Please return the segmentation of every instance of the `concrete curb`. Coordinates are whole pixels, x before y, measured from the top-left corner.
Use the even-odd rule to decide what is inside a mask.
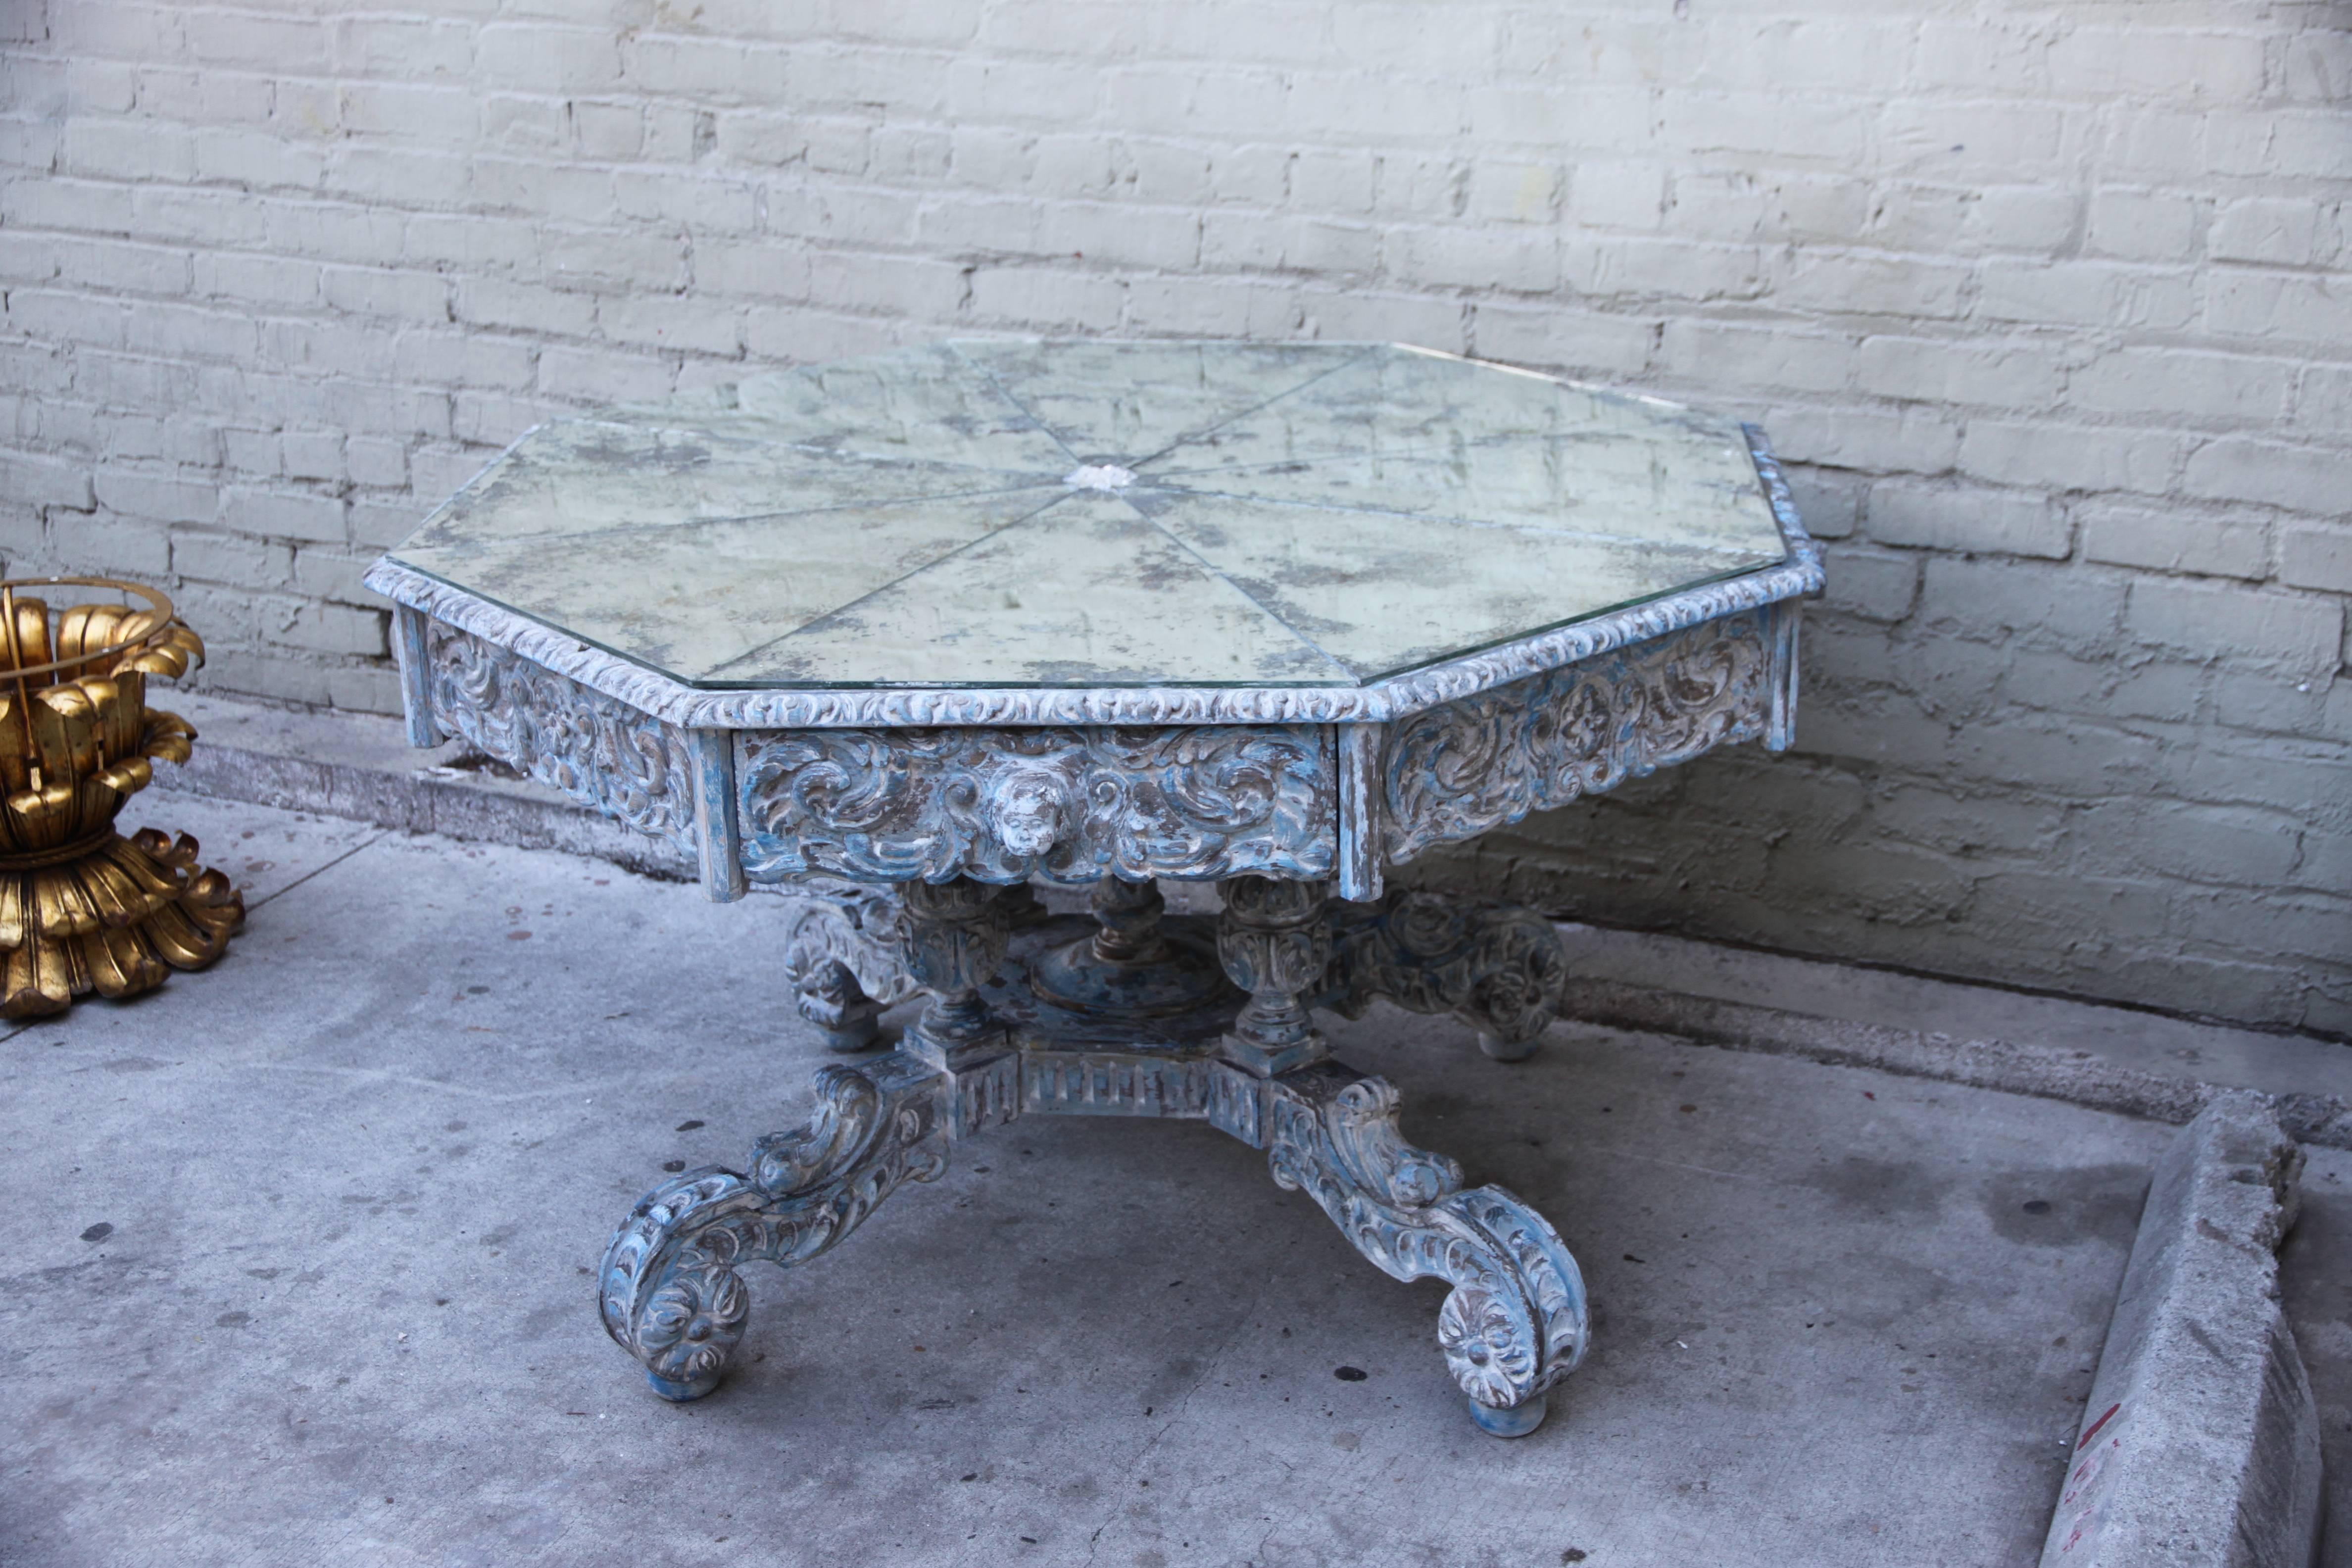
[[[2041,1558],[2042,1568],[2309,1568],[2317,1544],[2322,1491],[2318,1419],[2306,1373],[2281,1308],[2275,1250],[2295,1216],[2303,1157],[2259,1095],[2242,1091],[2218,1097],[2178,1136],[2158,1163],[2063,1492]]]
[[[186,765],[156,767],[157,788],[360,820],[389,828],[583,855],[665,879],[691,879],[699,870],[677,850],[501,768],[456,741],[429,751],[409,747],[399,721],[368,715],[295,712],[182,694],[172,705],[196,726],[200,737]]]
[[[1671,1034],[1711,1045],[1886,1071],[2055,1100],[2175,1124],[2187,1124],[2222,1096],[2245,1092],[2238,1086],[2147,1071],[2083,1051],[2054,1050],[1995,1039],[1969,1039],[1807,1015],[1598,980],[1570,980],[1562,1008],[1574,1018],[1631,1032]],[[2289,1091],[2262,1096],[2288,1132],[2299,1142],[2352,1150],[2352,1104],[2335,1095]]]

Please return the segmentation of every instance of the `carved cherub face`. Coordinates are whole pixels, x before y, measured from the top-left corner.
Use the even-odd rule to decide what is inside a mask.
[[[986,812],[995,834],[1009,853],[1023,858],[1042,855],[1051,847],[1058,837],[1063,808],[1068,791],[1067,781],[1058,773],[1038,768],[1017,768],[1005,772],[989,785]]]

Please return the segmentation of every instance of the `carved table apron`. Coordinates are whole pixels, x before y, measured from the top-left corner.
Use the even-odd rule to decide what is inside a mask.
[[[593,593],[533,602],[493,575],[518,502],[467,537],[447,519],[486,518],[497,465],[369,574],[395,603],[410,739],[432,746],[451,736],[695,857],[713,900],[768,888],[796,899],[784,962],[801,1009],[845,1058],[819,1069],[811,1121],[754,1142],[744,1171],[691,1170],[648,1192],[613,1237],[600,1279],[604,1324],[667,1399],[709,1394],[746,1330],[746,1261],[799,1265],[840,1241],[902,1183],[937,1178],[960,1142],[1025,1116],[1097,1113],[1200,1119],[1265,1152],[1277,1184],[1307,1193],[1368,1259],[1394,1278],[1448,1280],[1436,1338],[1480,1427],[1504,1436],[1534,1430],[1551,1388],[1584,1354],[1588,1314],[1579,1268],[1549,1223],[1502,1188],[1466,1187],[1455,1162],[1402,1141],[1394,1088],[1332,1060],[1315,1010],[1358,1016],[1373,999],[1468,1020],[1493,1058],[1525,1058],[1557,1010],[1565,962],[1554,927],[1531,911],[1384,888],[1384,868],[1731,742],[1790,743],[1800,598],[1819,590],[1821,568],[1759,431],[1741,443],[1776,558],[1370,679],[1255,686],[1183,680],[960,686],[692,680],[592,627]],[[1110,462],[1019,400],[1023,383],[998,368],[1008,440],[1043,430],[1079,466],[1051,479],[1074,492],[1136,483],[1136,510],[1181,509],[1185,488]],[[1213,919],[1165,915],[1155,879],[1217,882],[1223,908]],[[1092,888],[1092,918],[1047,916],[1030,882]],[[895,1048],[880,1049],[877,1015],[919,992],[927,1004]],[[1301,367],[1342,381],[1390,350],[1345,349]],[[1655,417],[1671,438],[1698,416]]]

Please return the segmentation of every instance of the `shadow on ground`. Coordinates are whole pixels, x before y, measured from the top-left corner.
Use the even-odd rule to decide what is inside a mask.
[[[690,1407],[657,1402],[596,1321],[591,1273],[611,1227],[669,1163],[737,1164],[753,1136],[795,1121],[818,1044],[783,1000],[777,901],[712,908],[696,891],[562,856],[415,838],[259,808],[152,795],[148,816],[195,831],[256,903],[229,959],[134,1005],[90,1005],[5,1039],[0,1170],[23,1247],[5,1279],[0,1557],[18,1568],[149,1563],[1438,1565],[1999,1564],[2033,1562],[2132,1234],[2147,1163],[2169,1131],[2052,1102],[1559,1025],[1531,1063],[1489,1063],[1463,1027],[1387,1011],[1331,1028],[1343,1055],[1406,1090],[1408,1132],[1537,1203],[1582,1258],[1597,1306],[1594,1353],[1533,1438],[1499,1443],[1472,1429],[1433,1342],[1440,1286],[1401,1287],[1362,1262],[1306,1198],[1274,1188],[1260,1156],[1198,1124],[1032,1120],[966,1145],[944,1180],[901,1192],[842,1249],[793,1274],[755,1268],[753,1324],[730,1383]]]

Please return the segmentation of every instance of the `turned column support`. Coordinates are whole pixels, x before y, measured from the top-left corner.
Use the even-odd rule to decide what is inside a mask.
[[[1272,1077],[1327,1057],[1328,1047],[1308,1012],[1308,999],[1319,985],[1333,956],[1332,935],[1326,916],[1327,883],[1243,876],[1220,884],[1225,906],[1218,934],[1218,954],[1229,980],[1250,994],[1220,1047],[1226,1059],[1256,1075]]]
[[[907,1035],[904,1049],[940,1067],[954,1067],[976,1047],[997,1043],[1002,1034],[980,995],[980,988],[995,975],[1003,962],[1010,936],[1010,918],[999,889],[966,878],[938,883],[917,881],[902,885],[901,961],[913,984],[929,996],[929,1005]]]
[[[1132,882],[1111,876],[1097,882],[1090,893],[1089,907],[1099,927],[1092,939],[1092,954],[1105,963],[1139,964],[1161,962],[1169,955],[1169,944],[1159,928],[1166,901],[1152,879]]]

